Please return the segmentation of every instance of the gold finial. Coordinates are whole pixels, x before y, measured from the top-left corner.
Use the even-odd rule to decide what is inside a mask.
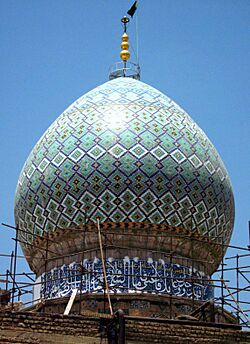
[[[120,52],[120,56],[123,61],[127,61],[130,57],[130,53],[128,49],[129,47],[128,38],[129,40],[129,38],[125,31],[122,37],[122,41],[121,46],[122,51]]]
[[[121,47],[122,51],[120,52],[120,56],[124,63],[130,58],[130,53],[128,49],[129,48],[129,44],[128,42],[129,38],[126,32],[127,24],[129,21],[129,17],[128,19],[125,15],[121,20],[124,26],[124,32],[122,36],[122,40]]]
[[[129,22],[130,21],[128,17],[125,16],[121,18],[121,20],[123,28],[123,34],[121,38],[121,45],[120,57],[122,61],[116,63],[114,67],[110,68],[109,80],[112,80],[116,78],[123,77],[130,77],[135,79],[140,80],[140,68],[138,64],[136,64],[129,62],[128,61],[130,57],[129,44],[129,38],[127,32],[127,26]],[[131,18],[133,14],[131,9],[131,11]],[[135,4],[137,3],[136,1]]]

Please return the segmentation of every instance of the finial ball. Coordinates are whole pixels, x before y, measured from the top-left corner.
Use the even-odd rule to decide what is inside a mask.
[[[123,61],[127,61],[130,57],[130,52],[127,50],[123,50],[120,52],[120,56]]]
[[[123,41],[121,44],[121,49],[124,50],[128,50],[129,46],[129,43],[127,41]]]
[[[124,42],[128,42],[129,38],[127,34],[125,32],[122,36],[122,41]]]

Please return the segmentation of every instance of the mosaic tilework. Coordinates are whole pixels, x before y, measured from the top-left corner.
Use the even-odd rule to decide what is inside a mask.
[[[100,216],[101,221],[166,223],[171,225],[194,229],[215,238],[222,234],[225,241],[230,238],[234,220],[234,203],[231,185],[227,172],[216,150],[204,133],[188,115],[168,97],[152,87],[139,81],[128,78],[118,78],[102,85],[82,96],[60,115],[39,140],[27,160],[20,175],[17,187],[15,203],[15,215],[16,223],[20,228],[28,230],[29,234],[23,234],[23,239],[32,242],[33,238],[32,234],[41,234],[45,231],[53,231],[57,227],[67,227],[73,224],[80,224]]]
[[[190,298],[194,297],[197,300],[207,300],[213,298],[213,289],[212,282],[209,281],[209,277],[203,273],[185,266],[178,264],[169,263],[162,260],[156,261],[150,258],[146,260],[141,260],[137,257],[132,258],[126,257],[123,259],[108,258],[105,262],[108,283],[111,293],[128,293],[134,292],[147,293],[170,294],[181,297]],[[85,259],[83,262],[84,270],[89,272],[83,274],[82,279],[80,272],[82,269],[81,263],[74,262],[69,265],[63,265],[41,275],[41,285],[37,284],[42,298],[53,298],[70,296],[73,290],[82,288],[83,293],[91,292],[92,293],[103,293],[104,280],[102,263],[101,259],[96,258],[92,260]]]

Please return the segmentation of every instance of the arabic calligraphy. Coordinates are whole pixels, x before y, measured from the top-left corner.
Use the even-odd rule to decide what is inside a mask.
[[[131,293],[135,292],[159,294],[167,294],[199,300],[207,300],[213,297],[213,286],[207,275],[192,268],[160,260],[157,261],[150,258],[147,260],[141,260],[136,257],[132,258],[126,257],[123,259],[117,259],[109,258],[105,260],[108,284],[111,293]],[[85,259],[82,264],[74,262],[69,265],[64,265],[58,268],[55,268],[41,276],[41,288],[40,293],[42,298],[52,298],[68,296],[71,294],[72,290],[76,288],[84,293],[103,293],[104,284],[103,269],[101,260],[97,258],[91,260]]]

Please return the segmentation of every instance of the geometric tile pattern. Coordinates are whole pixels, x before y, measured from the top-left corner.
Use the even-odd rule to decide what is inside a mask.
[[[21,172],[17,186],[15,202],[15,219],[18,226],[29,233],[23,233],[23,239],[32,242],[35,234],[41,234],[45,231],[53,231],[58,227],[65,227],[94,220],[99,216],[101,221],[162,223],[197,230],[202,234],[208,234],[212,239],[222,235],[226,243],[230,238],[234,221],[234,202],[231,184],[226,170],[215,148],[204,133],[184,110],[165,95],[145,83],[129,78],[118,78],[103,84],[81,97],[62,113],[43,135],[30,154]]]

